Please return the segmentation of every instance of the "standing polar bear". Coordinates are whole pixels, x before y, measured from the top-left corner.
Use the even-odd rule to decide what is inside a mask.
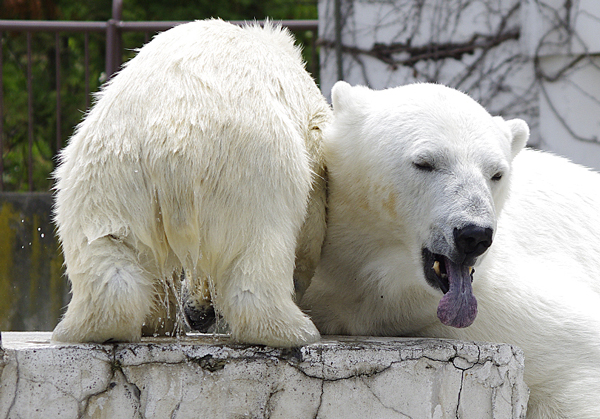
[[[330,118],[330,108],[306,70],[289,32],[268,23],[263,30],[257,25],[242,28],[217,20],[186,23],[157,36],[143,48],[106,87],[62,153],[57,173],[55,217],[72,288],[72,299],[64,317],[54,331],[53,340],[75,342],[134,341],[140,339],[143,322],[156,325],[165,293],[164,285],[184,272],[189,306],[201,308],[212,302],[229,326],[234,339],[243,342],[286,347],[315,342],[320,333],[293,301],[294,281],[305,287],[318,261],[325,230],[325,184],[321,145],[322,128]]]
[[[525,354],[525,380],[531,391],[527,418],[541,419],[600,419],[600,175],[550,154],[523,149],[529,134],[525,122],[491,117],[480,105],[462,93],[440,85],[418,84],[376,92],[340,82],[333,89],[334,120],[325,134],[324,150],[330,181],[328,230],[319,267],[301,303],[323,334],[422,336],[511,343],[520,346]]]

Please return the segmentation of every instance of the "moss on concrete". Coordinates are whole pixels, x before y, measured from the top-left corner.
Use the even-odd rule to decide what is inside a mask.
[[[63,260],[51,220],[52,196],[48,193],[0,193],[0,329],[5,330],[52,330],[58,321],[62,311],[68,301],[68,284],[64,275]]]

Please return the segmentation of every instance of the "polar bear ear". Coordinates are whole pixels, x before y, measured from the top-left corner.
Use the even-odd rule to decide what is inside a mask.
[[[523,120],[514,118],[516,119],[506,121],[506,122],[510,129],[512,136],[512,142],[511,146],[512,156],[515,157],[524,147],[526,143],[529,138],[530,131],[527,123]]]
[[[371,90],[363,86],[352,86],[346,82],[342,81],[338,81],[332,88],[332,101],[334,113],[345,112],[351,109],[360,109],[364,100],[364,96]]]
[[[504,120],[501,116],[496,116],[492,118],[500,128],[505,131],[509,131],[511,146],[511,154],[513,158],[523,149],[529,137],[529,128],[526,122],[520,119]]]

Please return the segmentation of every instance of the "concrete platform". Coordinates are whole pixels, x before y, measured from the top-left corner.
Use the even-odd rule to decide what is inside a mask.
[[[329,337],[319,343],[292,350],[234,344],[225,336],[194,335],[178,339],[149,339],[137,344],[90,344],[68,345],[50,343],[50,333],[3,332],[0,356],[0,418],[22,419],[51,418],[302,418],[412,418],[416,419],[435,418],[525,418],[528,390],[523,381],[523,355],[519,349],[506,344],[472,343],[447,340],[401,338]]]

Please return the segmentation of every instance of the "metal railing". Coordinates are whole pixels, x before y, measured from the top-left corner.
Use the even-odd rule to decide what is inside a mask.
[[[26,77],[27,99],[27,167],[28,189],[33,192],[33,162],[34,128],[35,124],[34,117],[33,73],[32,68],[33,61],[32,34],[41,32],[54,34],[55,51],[56,121],[56,132],[54,148],[56,152],[62,148],[63,134],[61,127],[62,122],[61,105],[61,85],[62,81],[61,68],[61,33],[83,33],[84,38],[85,110],[90,107],[90,34],[96,33],[105,34],[106,49],[105,60],[105,80],[109,79],[121,66],[123,53],[122,36],[123,32],[140,32],[145,34],[145,42],[149,40],[150,34],[170,29],[175,26],[187,22],[179,21],[147,21],[127,22],[122,20],[122,0],[113,0],[112,18],[106,22],[98,21],[44,21],[0,20],[0,192],[5,190],[4,176],[5,172],[4,161],[4,122],[7,112],[4,102],[4,91],[3,34],[16,32],[25,33],[26,39]],[[316,20],[285,20],[278,22],[295,32],[304,31],[312,31],[316,35],[318,25]],[[234,24],[243,25],[245,21],[230,21]],[[313,36],[313,52],[315,48],[316,36]]]

